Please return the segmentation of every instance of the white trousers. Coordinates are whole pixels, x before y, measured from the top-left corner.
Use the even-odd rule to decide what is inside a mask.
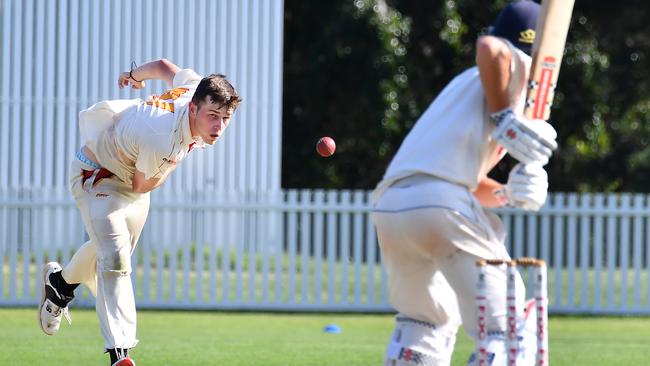
[[[462,323],[467,333],[476,339],[478,328],[476,298],[477,278],[476,261],[480,259],[510,259],[503,244],[504,237],[501,223],[495,215],[484,210],[466,188],[431,177],[418,176],[395,184],[384,192],[375,205],[372,216],[377,232],[382,255],[388,277],[389,300],[400,313],[412,318],[442,326]],[[506,267],[491,267],[487,268],[486,289],[488,301],[487,331],[506,331]],[[522,315],[524,307],[523,282],[519,276],[517,282],[518,299]]]
[[[82,283],[88,286],[96,297],[96,309],[106,349],[117,348],[132,348],[137,344],[136,333],[136,312],[133,289],[130,277],[131,271],[131,256],[148,215],[150,197],[148,193],[143,194],[133,193],[130,186],[115,178],[104,178],[92,186],[89,181],[82,185],[81,169],[92,170],[94,169],[75,159],[71,165],[70,172],[71,191],[80,212],[90,240],[81,246],[70,261],[63,269],[62,276],[69,283]]]

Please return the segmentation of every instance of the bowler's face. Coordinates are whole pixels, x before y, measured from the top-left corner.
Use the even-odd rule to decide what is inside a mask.
[[[211,99],[208,96],[205,101],[198,105],[190,104],[190,113],[194,113],[194,123],[192,131],[192,136],[200,136],[206,144],[213,145],[221,136],[229,124],[234,110],[230,108],[213,103]]]

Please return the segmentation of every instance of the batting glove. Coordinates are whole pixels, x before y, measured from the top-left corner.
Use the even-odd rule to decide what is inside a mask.
[[[554,128],[550,124],[543,120],[531,120],[524,117],[515,115],[512,109],[508,108],[490,116],[491,120],[496,124],[496,128],[492,133],[492,138],[496,140],[516,159],[520,162],[525,164],[536,163],[542,165],[547,164],[552,153],[557,147],[557,134]]]
[[[525,165],[520,163],[513,167],[509,175],[508,181],[503,190],[508,205],[530,211],[539,211],[546,201],[548,188],[548,175],[542,165],[538,164],[529,164]]]

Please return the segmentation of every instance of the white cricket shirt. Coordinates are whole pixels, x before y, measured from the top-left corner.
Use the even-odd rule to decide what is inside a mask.
[[[403,142],[391,162],[382,180],[372,194],[375,202],[385,190],[398,180],[416,174],[428,174],[452,183],[464,186],[473,191],[487,174],[506,152],[489,136],[495,127],[490,120],[487,105],[478,70],[476,66],[465,71],[453,79],[435,99],[416,123]],[[508,86],[511,97],[511,106],[514,111],[523,111],[526,91],[525,84],[530,66],[531,58],[504,40],[512,51],[511,66],[511,79]]]
[[[186,157],[190,144],[194,142],[201,146],[203,141],[194,141],[190,132],[188,113],[189,103],[202,77],[190,69],[183,69],[174,76],[172,89],[158,96],[151,96],[145,101],[139,99],[106,101],[100,102],[79,113],[79,122],[82,142],[94,152],[100,165],[109,170],[127,184],[131,184],[136,169],[144,173],[146,179],[161,177],[166,170]]]

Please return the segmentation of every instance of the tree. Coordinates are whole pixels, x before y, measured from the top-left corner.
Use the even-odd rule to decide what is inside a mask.
[[[285,14],[285,64],[283,186],[289,187],[372,188],[381,178],[382,173],[404,137],[422,112],[450,79],[463,69],[474,65],[474,42],[508,1],[456,0],[422,2],[390,0],[336,0],[325,3],[287,0]],[[575,8],[551,120],[558,130],[560,147],[548,166],[552,191],[646,191],[650,185],[650,149],[649,82],[646,76],[649,65],[650,30],[646,18],[650,4],[636,0],[614,7],[602,0],[578,2]],[[332,135],[339,145],[337,154],[328,160],[318,157],[313,150],[315,141],[324,134]],[[494,176],[503,182],[513,161],[505,160],[495,169]]]
[[[380,160],[380,146],[385,139],[384,132],[377,126],[383,115],[382,83],[391,73],[390,63],[382,59],[384,51],[376,30],[372,25],[371,14],[358,11],[357,5],[351,1],[340,1],[323,2],[290,0],[285,3],[285,33],[283,117],[283,187],[324,187],[368,188],[376,182],[382,171],[376,162]],[[323,135],[333,136],[337,144],[337,153],[331,158],[322,158],[315,153],[315,143]]]

